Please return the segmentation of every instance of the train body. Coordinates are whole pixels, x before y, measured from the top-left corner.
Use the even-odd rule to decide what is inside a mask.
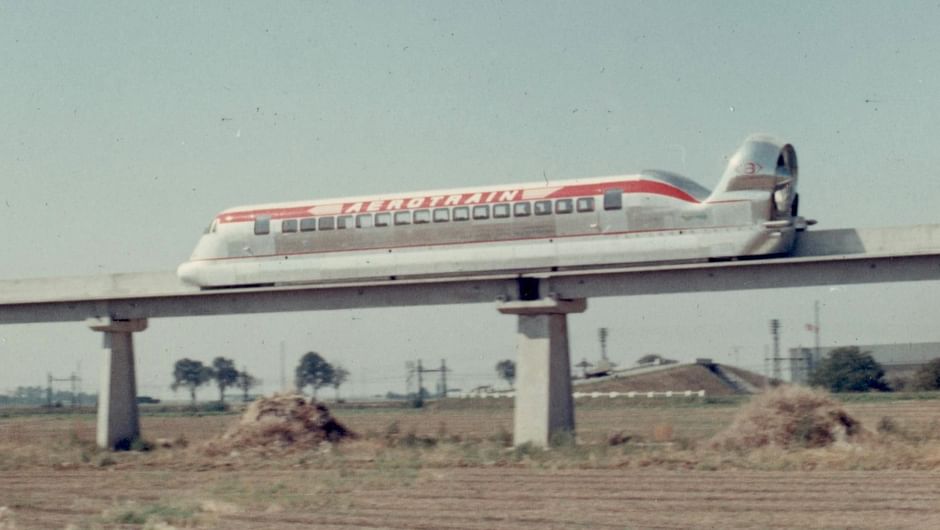
[[[206,288],[456,275],[476,273],[513,272],[782,255],[788,253],[805,222],[797,214],[797,163],[794,148],[764,136],[750,137],[731,159],[719,185],[712,192],[682,176],[660,171],[646,171],[633,175],[395,194],[248,206],[225,210],[214,218],[188,261],[179,266],[178,275],[183,281]]]

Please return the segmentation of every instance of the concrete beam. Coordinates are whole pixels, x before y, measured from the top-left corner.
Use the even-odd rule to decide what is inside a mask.
[[[359,308],[482,303],[520,299],[519,277],[539,278],[543,293],[566,299],[670,293],[706,292],[832,285],[940,280],[940,224],[911,227],[814,231],[801,234],[792,257],[710,263],[690,263],[553,271],[535,270],[430,278],[229,289],[203,291],[181,284],[172,273],[130,274],[80,278],[57,278],[0,281],[0,324],[76,321],[108,316],[126,319],[327,310]]]
[[[561,300],[545,298],[534,301],[518,301],[501,304],[498,309],[501,313],[518,315],[517,339],[517,365],[514,416],[514,445],[519,446],[527,443],[543,447],[548,446],[565,434],[574,435],[575,427],[567,330],[567,313],[582,313],[587,308],[586,300]]]
[[[141,436],[137,401],[136,380],[132,333],[145,330],[148,322],[144,319],[132,320],[114,320],[110,318],[88,319],[88,324],[91,329],[103,333],[103,346],[100,370],[96,439],[98,446],[107,449],[129,449],[133,441]]]

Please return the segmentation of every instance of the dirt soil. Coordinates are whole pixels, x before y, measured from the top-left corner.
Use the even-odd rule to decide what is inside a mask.
[[[279,456],[208,457],[195,448],[239,423],[239,416],[144,416],[142,422],[147,438],[188,439],[189,448],[159,449],[150,453],[100,453],[88,448],[94,437],[94,416],[40,416],[0,418],[0,508],[0,529],[81,529],[206,528],[233,529],[302,528],[704,528],[940,528],[940,467],[897,469],[895,457],[883,463],[859,461],[844,469],[823,468],[827,459],[852,457],[855,449],[784,453],[797,465],[765,458],[743,463],[750,469],[730,469],[717,460],[714,469],[689,461],[681,450],[618,446],[599,453],[574,451],[568,456],[540,458],[537,453],[513,459],[513,450],[497,447],[474,454],[482,443],[455,442],[443,448],[401,447],[386,451],[374,439],[392,431],[407,435],[486,439],[512,427],[512,410],[508,402],[455,409],[335,409],[333,414],[365,439]],[[625,406],[621,403],[593,401],[576,409],[579,437],[596,440],[616,431],[650,440],[666,425],[677,440],[702,441],[730,426],[740,406]],[[898,431],[917,435],[937,431],[940,420],[940,401],[849,402],[845,410],[868,427],[890,416]],[[912,446],[898,442],[897,451],[913,451]],[[811,470],[798,467],[812,461],[821,467]]]
[[[853,528],[940,528],[940,483],[935,474],[904,471],[850,472],[700,472],[651,470],[549,470],[506,468],[450,468],[390,471],[355,469],[339,472],[330,470],[198,471],[128,469],[15,472],[0,476],[0,498],[9,505],[20,529],[83,528],[141,528],[143,524],[120,524],[116,521],[135,521],[136,514],[152,512],[181,518],[173,527],[242,529],[361,528],[418,529],[565,528]]]

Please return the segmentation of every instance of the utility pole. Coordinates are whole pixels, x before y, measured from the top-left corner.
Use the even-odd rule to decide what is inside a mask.
[[[820,325],[819,306],[819,302],[817,299],[814,303],[814,342],[815,340],[814,349],[814,353],[811,357],[807,367],[808,369],[808,374],[812,374],[815,370],[815,363],[820,360]]]
[[[778,381],[778,382],[782,380],[781,367],[781,361],[779,349],[779,334],[781,326],[779,319],[772,319],[770,322],[770,329],[772,337],[773,350],[772,351],[773,355],[772,362],[772,378]]]
[[[78,406],[82,406],[81,400],[82,390],[82,382],[81,375],[82,371],[81,366],[82,368],[81,360],[77,361],[77,365],[75,374],[77,379],[76,388],[76,401]]]
[[[440,371],[441,377],[442,397],[446,398],[448,395],[448,390],[447,383],[446,374],[448,370],[446,366],[446,362],[443,358],[441,361],[441,366]]]
[[[77,374],[73,372],[70,378],[70,388],[72,396],[71,399],[71,404],[73,408],[77,407],[78,405]]]
[[[408,361],[405,363],[406,373],[406,382],[405,395],[406,397],[411,394],[412,384],[414,379],[415,369],[415,365],[412,361]]]
[[[280,368],[281,390],[282,394],[287,391],[285,359],[286,354],[285,353],[286,349],[285,345],[285,341],[282,340],[280,343]]]
[[[598,331],[601,350],[601,358],[604,360],[608,360],[607,353],[607,348],[608,328],[604,327],[600,327]]]
[[[769,348],[765,343],[764,348],[764,362],[763,373],[765,378],[764,382],[765,389],[769,387],[770,378],[769,365]]]
[[[417,379],[418,383],[416,403],[418,407],[422,407],[424,403],[424,396],[423,379],[422,375],[424,370],[420,358],[417,362]]]

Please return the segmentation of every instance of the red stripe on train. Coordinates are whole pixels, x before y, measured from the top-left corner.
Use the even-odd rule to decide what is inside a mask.
[[[220,214],[217,218],[221,223],[253,221],[258,216],[269,216],[273,219],[286,219],[325,215],[369,213],[425,208],[460,206],[467,206],[505,202],[518,202],[523,199],[524,194],[537,195],[539,191],[545,190],[544,199],[570,198],[601,195],[609,190],[620,189],[629,194],[639,193],[665,196],[691,203],[700,203],[697,199],[679,188],[662,182],[649,180],[631,180],[627,181],[569,185],[555,189],[547,188],[514,189],[493,191],[423,196],[401,199],[380,199],[372,201],[341,203],[326,205],[309,205],[285,208],[281,207],[250,210]],[[322,214],[311,210],[323,210]]]
[[[641,193],[668,196],[687,202],[698,203],[699,201],[679,188],[659,181],[643,180],[632,180],[623,182],[586,184],[566,186],[547,196],[551,198],[562,198],[583,196],[600,195],[611,189],[621,188],[624,193]]]

